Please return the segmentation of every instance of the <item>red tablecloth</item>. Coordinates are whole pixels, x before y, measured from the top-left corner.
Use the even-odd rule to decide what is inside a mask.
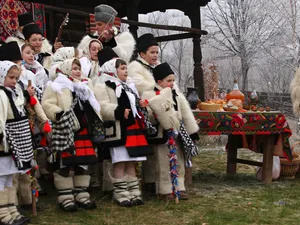
[[[289,127],[288,123],[285,117],[282,113],[277,111],[265,112],[247,112],[243,113],[231,112],[207,112],[195,110],[194,115],[198,122],[200,129],[198,134],[205,135],[220,135],[224,134],[241,135],[245,137],[248,142],[251,142],[251,140],[255,139],[256,135],[271,135],[275,134],[279,137],[282,136],[283,146],[283,154],[286,158],[291,159],[293,158],[289,142],[289,137],[291,136],[292,132]]]

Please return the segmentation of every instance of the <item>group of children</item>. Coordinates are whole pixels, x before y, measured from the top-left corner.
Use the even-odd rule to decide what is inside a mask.
[[[143,162],[142,177],[144,184],[155,184],[157,194],[164,199],[174,199],[169,164],[168,131],[174,130],[176,134],[177,158],[179,175],[178,184],[181,199],[188,199],[184,183],[185,165],[190,166],[190,157],[197,153],[198,127],[191,110],[189,104],[175,82],[176,77],[168,63],[158,63],[158,44],[152,34],[145,34],[139,37],[136,44],[130,32],[112,33],[111,24],[117,13],[112,7],[105,5],[95,7],[95,14],[98,37],[92,36],[85,36],[77,48],[71,47],[64,47],[53,49],[54,53],[43,49],[44,41],[38,26],[31,22],[22,29],[25,42],[19,43],[12,41],[0,46],[0,218],[1,224],[26,224],[30,219],[21,215],[16,208],[18,195],[19,199],[25,192],[30,194],[30,182],[28,171],[38,163],[41,172],[49,173],[45,166],[45,157],[52,166],[55,186],[58,192],[58,203],[61,209],[68,212],[75,212],[79,207],[87,210],[96,208],[95,202],[91,200],[88,190],[91,178],[89,169],[98,162],[98,158],[109,160],[112,166],[103,168],[113,186],[113,200],[121,206],[143,205],[143,200],[139,180],[136,169],[137,162]],[[34,149],[40,149],[42,157],[36,161]],[[136,59],[129,62],[135,47],[139,55]],[[22,180],[27,181],[19,185],[15,185]]]

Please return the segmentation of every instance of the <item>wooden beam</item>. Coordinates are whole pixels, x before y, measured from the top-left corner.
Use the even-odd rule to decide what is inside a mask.
[[[236,162],[238,163],[250,165],[261,167],[263,166],[263,163],[261,162],[254,161],[242,159],[237,159]]]
[[[71,9],[62,8],[48,5],[44,5],[45,10],[53,11],[62,13],[66,14],[67,13],[73,14],[78,16],[89,17],[90,13],[85,12]]]
[[[126,14],[128,19],[129,18],[131,20],[138,21],[138,0],[129,0],[127,3]],[[136,25],[130,25],[129,28],[129,30],[136,39],[137,39],[137,34],[138,26]]]
[[[155,37],[158,42],[163,42],[168,41],[179,40],[183,39],[194,38],[195,34],[189,33],[181,33],[183,34],[178,34],[170,35]]]
[[[124,23],[135,26],[146,27],[157,29],[169,30],[184,31],[196,34],[207,34],[207,32],[200,29],[185,27],[176,26],[164,25],[147,23],[134,21],[132,20],[121,19],[121,23]],[[45,10],[49,10],[64,13],[68,13],[76,15],[85,17],[89,17],[90,13],[85,12],[71,9],[60,8],[58,7],[48,5],[44,5],[45,9]]]
[[[184,31],[196,34],[202,34],[202,31],[200,29],[184,27],[168,25],[153,24],[149,23],[139,22],[131,20],[120,19],[122,23],[126,23],[130,25],[134,25],[143,27],[147,27],[156,29],[169,30]]]

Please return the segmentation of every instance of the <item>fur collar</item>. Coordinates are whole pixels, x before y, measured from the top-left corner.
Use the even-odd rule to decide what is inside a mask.
[[[144,91],[153,90],[153,89],[155,85],[155,81],[153,76],[150,70],[143,65],[139,62],[135,60],[136,61],[132,61],[128,66],[128,76],[132,78],[135,83],[138,90],[140,94],[141,95]],[[137,58],[141,60],[141,61],[146,63],[143,59],[139,58]]]
[[[49,86],[50,84],[53,91],[61,94],[62,93],[62,89],[68,89],[72,92],[75,92],[79,99],[83,101],[88,101],[97,113],[100,113],[100,105],[98,101],[96,99],[93,92],[89,87],[88,84],[88,79],[77,80],[72,78],[69,78],[65,75],[61,73],[58,73],[58,76],[53,82],[49,81]]]

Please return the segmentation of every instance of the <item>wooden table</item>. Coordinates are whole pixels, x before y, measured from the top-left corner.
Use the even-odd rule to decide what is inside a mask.
[[[236,167],[237,163],[247,164],[262,167],[262,179],[264,183],[272,183],[272,177],[273,155],[275,147],[282,151],[276,153],[283,157],[285,157],[290,160],[292,159],[292,154],[289,142],[289,138],[292,134],[285,117],[282,113],[277,111],[265,112],[247,112],[243,113],[231,112],[207,112],[195,110],[193,111],[195,118],[196,118],[200,128],[199,133],[201,135],[228,135],[227,152],[227,174],[236,174]],[[259,162],[241,159],[237,159],[237,148],[247,147],[249,149],[259,153],[263,153],[263,162]]]

